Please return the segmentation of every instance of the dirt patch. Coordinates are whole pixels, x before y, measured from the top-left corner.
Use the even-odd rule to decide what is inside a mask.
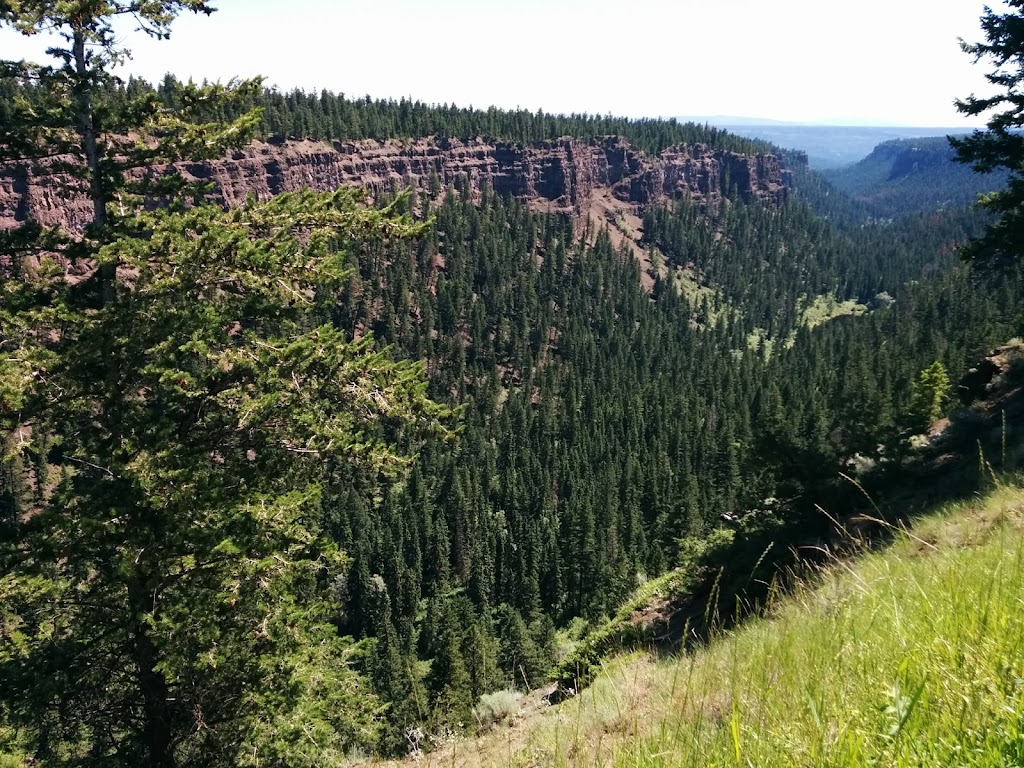
[[[599,188],[594,190],[590,200],[590,205],[584,216],[590,220],[591,243],[595,239],[598,233],[603,230],[607,231],[612,244],[617,250],[628,249],[639,264],[641,283],[644,290],[650,294],[653,290],[656,273],[664,279],[668,276],[668,268],[664,264],[656,265],[652,263],[649,250],[642,246],[643,222],[634,204],[622,201],[614,197],[610,189]]]

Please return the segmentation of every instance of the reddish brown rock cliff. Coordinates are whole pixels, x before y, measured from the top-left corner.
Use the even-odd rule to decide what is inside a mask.
[[[647,156],[616,136],[583,142],[568,138],[526,146],[480,140],[431,139],[381,142],[375,141],[328,144],[304,140],[279,144],[256,143],[248,150],[215,162],[180,166],[187,175],[213,182],[216,197],[231,206],[251,194],[263,200],[278,193],[306,187],[324,191],[346,185],[361,185],[377,190],[411,185],[426,191],[466,178],[476,193],[485,184],[497,192],[526,199],[537,207],[564,212],[581,220],[590,212],[596,190],[607,189],[621,203],[644,206],[681,195],[714,201],[732,186],[742,198],[781,205],[787,194],[779,159],[772,155],[748,156],[698,145],[673,146],[656,157]],[[83,197],[63,187],[59,179],[33,172],[17,163],[0,166],[0,230],[31,217],[44,224],[60,224],[76,228],[86,220],[90,208]]]

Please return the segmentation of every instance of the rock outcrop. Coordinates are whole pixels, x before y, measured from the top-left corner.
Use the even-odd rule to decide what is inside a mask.
[[[642,207],[682,196],[713,202],[732,191],[744,199],[779,205],[786,199],[785,173],[776,155],[744,155],[697,144],[671,147],[652,158],[618,137],[604,137],[587,142],[569,138],[526,145],[481,140],[431,139],[326,143],[305,141],[257,144],[217,161],[178,166],[189,177],[212,182],[215,198],[230,206],[251,195],[264,200],[278,193],[306,188],[325,190],[355,184],[378,190],[411,186],[431,194],[452,183],[465,182],[475,194],[485,185],[498,193],[522,198],[539,209],[558,211],[582,220],[590,210],[595,190],[608,189],[617,201]],[[78,228],[88,217],[90,205],[68,180],[16,162],[0,166],[0,230],[28,219]]]
[[[1024,366],[1024,344],[1018,342],[995,348],[988,355],[967,371],[958,383],[957,394],[961,403],[966,406],[979,401],[991,400],[1014,384],[1019,384],[1021,378],[1020,373]],[[1017,371],[1016,378],[1010,375]]]

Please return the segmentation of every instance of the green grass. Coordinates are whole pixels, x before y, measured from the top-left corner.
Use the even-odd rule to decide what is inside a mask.
[[[838,317],[849,315],[862,315],[868,311],[868,307],[851,299],[839,301],[834,296],[830,295],[816,295],[803,309],[801,318],[803,323],[811,328]]]
[[[742,314],[739,309],[727,300],[723,295],[720,289],[712,284],[702,281],[701,276],[691,267],[673,266],[671,273],[672,284],[680,295],[687,299],[695,313],[703,310],[703,306],[707,305],[707,312],[702,322],[698,323],[698,327],[705,328],[715,325],[724,316],[738,319]]]
[[[809,300],[805,297],[801,297],[800,302],[801,309],[800,321],[810,329],[836,318],[849,315],[858,316],[868,313],[868,307],[851,299],[840,301],[830,294],[815,295]],[[795,342],[796,330],[791,331],[784,339],[771,339],[764,328],[757,327],[748,335],[747,346],[751,349],[757,349],[763,345],[766,357],[770,357],[776,344],[782,343],[787,350]]]
[[[721,301],[721,296],[718,290],[699,280],[693,269],[678,267],[673,270],[674,284],[678,291],[695,306],[705,299],[712,303],[717,299]]]
[[[678,766],[992,766],[1024,766],[1024,489],[1003,485],[975,502],[948,506],[897,535],[889,547],[848,562],[835,562],[786,596],[777,597],[767,616],[719,634],[702,650],[659,662],[643,652],[607,661],[594,683],[576,698],[528,719],[517,727],[427,758],[426,765],[599,765],[638,768]]]
[[[618,766],[706,765],[711,766],[1024,766],[1024,491],[1004,487],[974,506],[952,508],[899,537],[889,550],[829,569],[817,582],[780,601],[774,616],[720,637],[706,650],[663,666],[671,684],[655,693],[645,710],[664,713],[642,738],[615,746],[608,760]]]
[[[997,516],[972,515],[966,528],[955,512],[924,526],[921,534],[905,535],[886,553],[867,556],[854,566],[836,568],[813,587],[806,587],[780,605],[776,616],[720,638],[707,650],[672,665],[673,688],[662,702],[667,715],[648,736],[617,751],[613,763],[624,766],[699,765],[730,766],[851,766],[1024,765],[1024,541],[1017,525],[1006,525],[1008,518],[1021,522],[1021,491],[1000,491],[988,501],[984,511],[999,510]],[[988,539],[974,547],[964,544],[982,534]]]

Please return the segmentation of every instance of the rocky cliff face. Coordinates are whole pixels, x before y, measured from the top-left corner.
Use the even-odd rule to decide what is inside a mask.
[[[596,191],[608,190],[620,203],[644,206],[683,196],[714,202],[733,188],[742,198],[777,205],[786,200],[784,173],[778,158],[772,155],[748,156],[698,145],[675,146],[651,158],[616,136],[584,142],[568,138],[525,146],[480,140],[439,139],[376,141],[328,144],[306,141],[255,145],[216,162],[179,166],[187,176],[213,182],[215,198],[230,206],[252,195],[260,199],[303,188],[326,190],[348,185],[360,185],[376,190],[409,186],[430,193],[462,179],[475,194],[485,185],[498,193],[522,198],[539,208],[563,212],[582,220],[589,212]],[[0,229],[9,228],[30,217],[42,223],[79,227],[90,211],[84,196],[58,177],[32,171],[22,164],[0,165]]]

